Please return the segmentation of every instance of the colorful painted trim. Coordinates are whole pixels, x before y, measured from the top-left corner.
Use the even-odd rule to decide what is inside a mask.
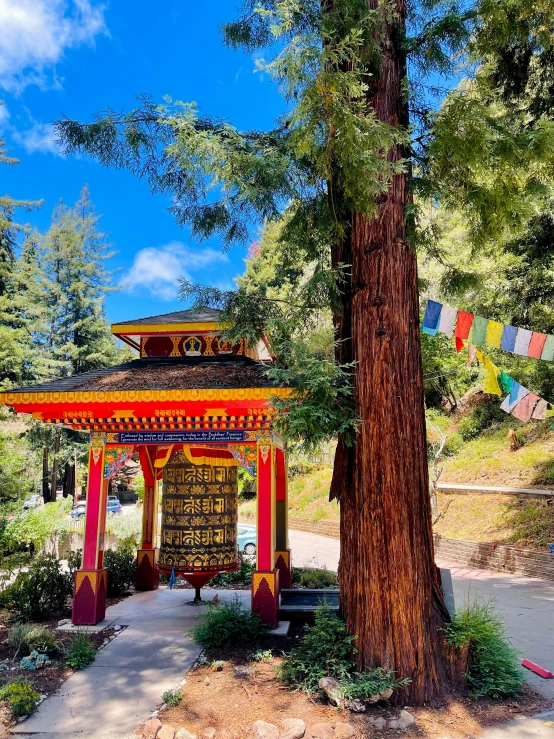
[[[115,335],[124,334],[145,336],[149,334],[160,333],[172,334],[178,332],[198,332],[220,330],[224,327],[224,324],[213,322],[197,322],[199,323],[145,324],[114,324],[111,328],[111,333]]]

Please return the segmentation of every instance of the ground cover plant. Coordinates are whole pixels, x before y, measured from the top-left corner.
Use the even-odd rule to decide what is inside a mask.
[[[80,633],[74,639],[70,645],[65,649],[65,661],[68,666],[76,670],[84,669],[93,662],[95,658],[96,650],[88,634]]]
[[[236,596],[232,601],[217,604],[209,603],[207,612],[201,618],[201,623],[190,631],[195,641],[207,649],[212,649],[226,646],[243,645],[253,645],[267,632],[268,628],[257,614],[245,609],[240,599]]]
[[[292,584],[301,587],[315,589],[334,588],[338,587],[338,581],[337,574],[328,570],[312,568],[292,568]]]
[[[498,698],[516,695],[522,691],[524,680],[517,652],[510,644],[506,637],[502,620],[494,610],[491,603],[474,603],[458,611],[450,624],[445,627],[446,639],[451,646],[460,647],[470,646],[470,658],[467,676],[468,685],[473,694],[478,697]]]
[[[18,679],[13,681],[0,689],[0,700],[7,700],[15,717],[23,716],[33,713],[36,708],[36,702],[40,699],[40,694],[35,690],[30,682]]]

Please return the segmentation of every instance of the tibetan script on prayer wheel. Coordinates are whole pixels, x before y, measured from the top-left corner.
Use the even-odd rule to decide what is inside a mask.
[[[222,464],[223,460],[214,459],[212,464],[193,464],[182,450],[175,451],[164,469],[163,478],[162,517],[159,566],[162,571],[169,572],[174,569],[176,573],[217,572],[237,569],[238,564],[237,547],[238,496],[237,464]]]

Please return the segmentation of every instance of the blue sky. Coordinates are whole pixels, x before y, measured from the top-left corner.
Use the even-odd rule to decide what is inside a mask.
[[[187,274],[196,281],[232,287],[232,278],[243,271],[245,254],[241,247],[223,255],[216,239],[200,244],[193,242],[187,229],[178,228],[167,210],[169,199],[151,195],[146,184],[126,173],[103,167],[86,157],[62,157],[50,124],[63,115],[85,121],[107,105],[121,110],[133,107],[137,93],[149,93],[158,101],[166,94],[177,100],[196,101],[202,112],[226,118],[239,127],[268,128],[284,105],[271,81],[255,71],[254,57],[222,47],[219,24],[234,17],[234,0],[211,0],[210,4],[170,0],[154,3],[143,0],[0,0],[0,97],[6,104],[0,108],[0,136],[5,137],[10,155],[20,158],[18,166],[0,168],[0,192],[22,199],[44,199],[41,210],[18,218],[46,230],[54,205],[61,199],[70,205],[77,200],[83,184],[88,184],[104,229],[119,252],[111,265],[119,271],[114,280],[126,285],[125,289],[108,297],[106,307],[109,320],[114,321],[172,311],[184,307],[174,299],[177,276]]]

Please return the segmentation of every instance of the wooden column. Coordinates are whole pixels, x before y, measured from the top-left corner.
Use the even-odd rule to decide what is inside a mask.
[[[257,569],[252,575],[252,610],[260,615],[263,620],[271,626],[276,626],[278,621],[279,589],[279,572],[275,567],[275,507],[276,475],[275,450],[272,434],[259,434],[257,442]]]
[[[292,577],[291,552],[288,541],[288,490],[286,456],[284,449],[276,448],[276,470],[275,537],[275,566],[279,571],[279,589],[292,587]]]
[[[139,456],[145,481],[145,487],[143,503],[142,536],[141,548],[137,551],[137,566],[136,589],[142,591],[156,590],[159,586],[158,556],[159,552],[157,544],[159,488],[159,482],[156,478],[156,471],[154,464],[156,453],[156,447],[143,445],[139,451]]]
[[[72,623],[78,625],[95,625],[105,618],[107,584],[107,569],[103,568],[104,531],[105,527],[108,483],[104,479],[104,438],[99,435],[93,435],[89,452],[87,493],[84,542],[82,566],[75,574],[72,616]]]

